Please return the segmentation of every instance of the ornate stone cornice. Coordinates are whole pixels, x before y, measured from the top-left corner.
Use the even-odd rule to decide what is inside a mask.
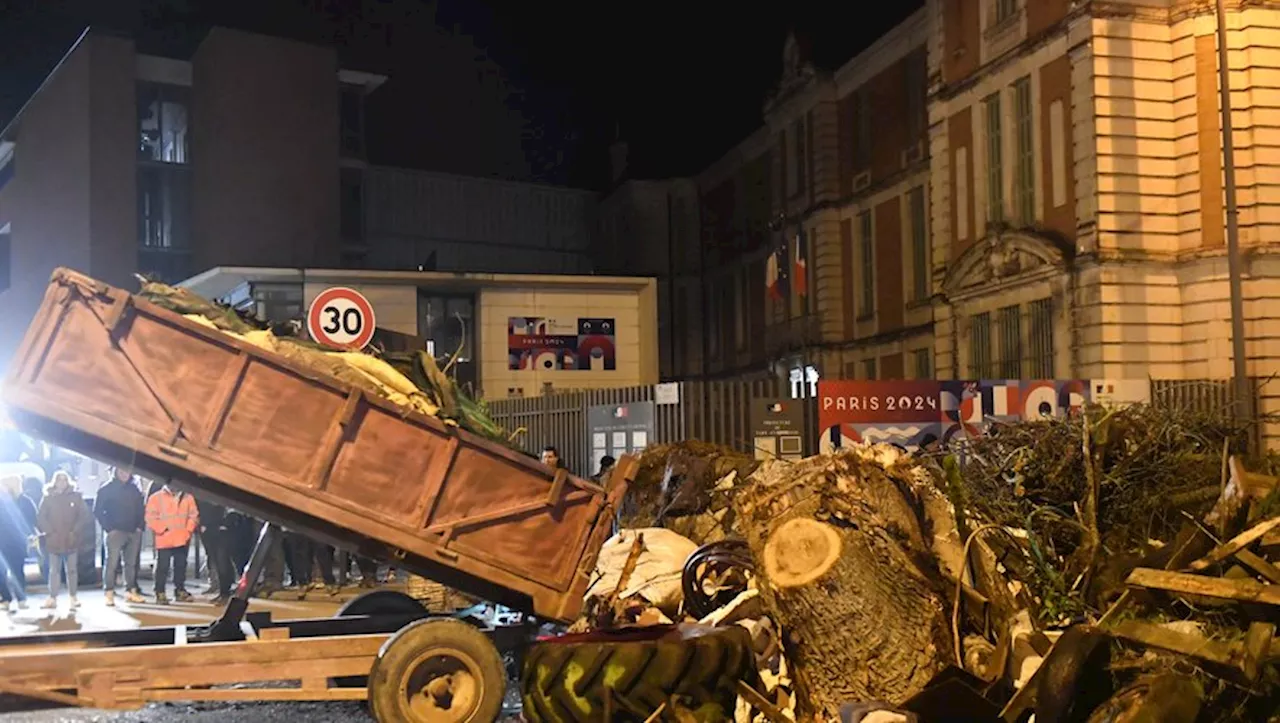
[[[1059,243],[1035,231],[1023,230],[997,230],[964,251],[948,269],[942,287],[947,298],[953,301],[960,301],[971,297],[985,295],[996,289],[1031,282],[1066,270],[1070,260]]]

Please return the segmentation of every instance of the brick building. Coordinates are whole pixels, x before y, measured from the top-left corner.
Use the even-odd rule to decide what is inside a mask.
[[[707,325],[698,348],[687,349],[685,375],[720,377],[810,371],[833,377],[886,378],[932,376],[932,312],[929,301],[928,185],[926,75],[927,16],[921,10],[834,72],[821,72],[808,61],[808,50],[794,35],[785,42],[783,79],[765,105],[765,125],[696,178],[700,196],[705,278],[676,296],[676,308],[706,308]],[[770,256],[787,277],[783,294],[768,293]],[[798,272],[796,258],[804,259],[805,274]]]
[[[937,368],[940,377],[1003,377],[1225,379],[1232,373],[1216,30],[1213,5],[1178,1],[1116,0],[1108,2],[930,0],[930,142]],[[1248,374],[1266,378],[1280,369],[1280,267],[1275,225],[1280,222],[1280,188],[1269,181],[1280,158],[1280,136],[1272,128],[1280,64],[1280,2],[1227,2],[1228,59],[1234,133]],[[1261,394],[1262,412],[1280,410],[1274,383]]]
[[[928,0],[925,7],[833,73],[813,69],[802,42],[787,40],[783,81],[765,106],[765,125],[697,177],[703,272],[674,285],[675,316],[699,321],[696,331],[677,336],[673,378],[791,375],[795,382],[807,365],[823,378],[1136,378],[1221,381],[1232,374],[1215,20],[1212,4],[1167,0]],[[1280,188],[1268,180],[1280,157],[1280,139],[1269,118],[1280,98],[1280,1],[1226,2],[1249,375],[1264,378],[1280,370],[1280,228]],[[793,261],[797,244],[805,249],[807,294],[792,284],[786,299],[771,299],[764,288],[771,253]],[[1261,412],[1280,411],[1280,385],[1271,384],[1260,393]]]

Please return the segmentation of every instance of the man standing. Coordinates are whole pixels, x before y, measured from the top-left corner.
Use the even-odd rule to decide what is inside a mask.
[[[146,505],[146,523],[154,534],[157,557],[155,572],[155,595],[157,604],[168,604],[165,588],[170,568],[173,567],[174,597],[178,602],[188,602],[193,598],[185,588],[188,544],[199,524],[199,515],[192,495],[173,488],[167,481],[160,490],[152,494]]]
[[[132,482],[132,469],[126,466],[117,466],[114,470],[111,480],[100,488],[94,504],[94,513],[106,535],[106,565],[103,576],[103,583],[106,606],[114,606],[117,575],[119,568],[123,566],[127,602],[140,604],[144,599],[135,591],[138,586],[137,575],[138,550],[145,521],[144,501],[141,492]]]
[[[201,538],[207,552],[211,578],[216,586],[211,602],[216,605],[225,604],[230,598],[232,590],[237,581],[231,555],[231,545],[226,508],[212,502],[196,499],[199,514]]]

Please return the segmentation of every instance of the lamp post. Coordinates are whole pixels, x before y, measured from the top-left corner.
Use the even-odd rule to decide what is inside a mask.
[[[1234,392],[1238,411],[1247,416],[1252,417],[1252,392],[1247,375],[1240,255],[1238,233],[1238,217],[1234,165],[1233,129],[1232,125],[1226,23],[1224,0],[1216,0],[1218,58],[1223,149],[1227,247],[1232,334]]]

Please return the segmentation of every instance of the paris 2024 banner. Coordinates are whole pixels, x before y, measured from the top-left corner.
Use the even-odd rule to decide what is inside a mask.
[[[1058,416],[1080,410],[1086,403],[1111,404],[1141,403],[1150,401],[1150,381],[1146,379],[1127,380],[1101,379],[1097,380],[849,380],[821,381],[818,385],[818,415],[822,451],[854,445],[888,443],[910,450],[940,446],[983,433],[993,424]]]

